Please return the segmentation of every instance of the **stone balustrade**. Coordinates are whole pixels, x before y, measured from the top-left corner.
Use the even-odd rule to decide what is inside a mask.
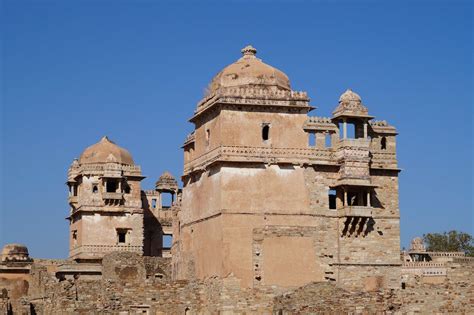
[[[123,193],[115,192],[106,192],[102,194],[102,198],[105,200],[119,200],[123,199]]]
[[[337,210],[338,214],[338,216],[343,217],[372,217],[372,213],[373,209],[372,207],[362,206],[346,206]]]
[[[359,138],[355,139],[340,139],[336,144],[337,147],[340,148],[362,149],[369,150],[370,146],[370,139],[362,138]]]
[[[284,148],[262,147],[236,146],[220,146],[213,149],[185,164],[184,170],[186,174],[193,170],[203,168],[209,164],[217,160],[224,161],[233,161],[275,163],[281,162],[288,163],[314,163],[314,161],[319,161],[323,164],[336,164],[332,163],[334,152],[330,149],[306,148]]]
[[[81,245],[70,250],[69,255],[71,257],[82,253],[101,254],[118,251],[123,252],[130,252],[143,253],[143,246],[121,245]]]

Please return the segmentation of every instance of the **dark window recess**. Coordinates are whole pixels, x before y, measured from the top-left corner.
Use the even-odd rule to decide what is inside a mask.
[[[98,189],[97,185],[94,185],[92,189],[93,194],[94,193],[98,193]]]
[[[157,200],[156,199],[152,199],[152,208],[155,209],[156,209],[157,204]]]
[[[117,188],[117,183],[114,181],[107,181],[106,186],[106,192],[116,192]]]
[[[386,141],[387,143],[386,137],[382,137],[381,142],[381,148],[382,150],[386,150],[386,145],[387,145]]]
[[[125,185],[124,190],[124,191],[126,194],[130,194],[131,190],[130,186],[129,185]]]
[[[118,243],[126,243],[126,236],[127,232],[123,230],[124,231],[121,230],[117,231],[118,239]]]
[[[262,129],[262,140],[265,141],[269,140],[269,138],[270,126],[268,125],[264,125]]]
[[[330,189],[329,192],[328,196],[329,198],[329,209],[336,209],[336,190],[334,189]]]

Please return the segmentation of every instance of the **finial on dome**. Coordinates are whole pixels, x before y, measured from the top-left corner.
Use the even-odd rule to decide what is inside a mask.
[[[249,45],[246,45],[248,46],[244,47],[241,51],[244,56],[255,56],[257,52],[257,51],[253,46]]]
[[[110,139],[106,136],[103,136],[101,139],[101,141],[109,141],[110,143]]]

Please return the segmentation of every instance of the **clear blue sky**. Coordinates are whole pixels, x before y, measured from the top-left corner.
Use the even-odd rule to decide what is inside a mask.
[[[257,48],[259,57],[287,73],[294,89],[307,91],[317,109],[312,115],[329,116],[343,91],[349,87],[359,93],[376,119],[384,119],[398,128],[398,156],[401,169],[400,192],[402,245],[406,245],[412,237],[428,232],[457,229],[473,233],[473,125],[473,65],[472,60],[473,8],[469,1],[343,1],[236,1],[225,3],[200,1],[192,4],[152,1],[16,1],[2,1],[1,24],[1,131],[0,244],[15,242],[25,243],[34,257],[66,257],[68,248],[66,172],[71,162],[85,148],[106,135],[131,152],[147,177],[142,187],[150,189],[159,175],[167,169],[178,177],[182,170],[181,144],[193,125],[187,122],[210,79],[226,65],[239,58],[241,48],[250,43]]]

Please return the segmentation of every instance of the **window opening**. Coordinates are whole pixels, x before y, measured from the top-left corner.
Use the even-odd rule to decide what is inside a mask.
[[[117,230],[118,243],[119,243],[123,244],[127,242],[126,241],[127,230]]]
[[[329,209],[336,209],[336,190],[334,189],[330,189],[328,193],[329,201]]]
[[[262,140],[265,141],[269,140],[269,138],[270,126],[268,124],[264,124],[266,125],[263,125],[262,132]]]
[[[325,136],[325,146],[326,148],[330,148],[332,146],[331,141],[331,135],[330,133],[326,133]]]
[[[98,193],[98,186],[97,185],[93,185],[92,192],[94,193]]]
[[[106,184],[106,192],[116,192],[117,188],[117,183],[114,181],[107,181]]]
[[[171,234],[164,234],[163,237],[163,248],[170,248],[172,247],[172,243],[173,237]]]
[[[210,141],[210,129],[206,129],[206,145],[209,145]]]
[[[150,201],[152,201],[151,204],[152,204],[152,208],[155,209],[156,209],[157,201],[158,200],[154,198]]]
[[[381,142],[381,148],[382,150],[386,150],[386,141],[387,143],[386,137],[382,137]]]
[[[314,147],[316,146],[316,134],[314,132],[310,132],[309,135],[309,146]]]
[[[124,190],[125,194],[130,194],[131,190],[130,186],[127,184],[125,184]]]
[[[172,205],[173,200],[173,196],[172,193],[169,193],[165,192],[161,194],[162,209],[163,208],[170,208]]]

